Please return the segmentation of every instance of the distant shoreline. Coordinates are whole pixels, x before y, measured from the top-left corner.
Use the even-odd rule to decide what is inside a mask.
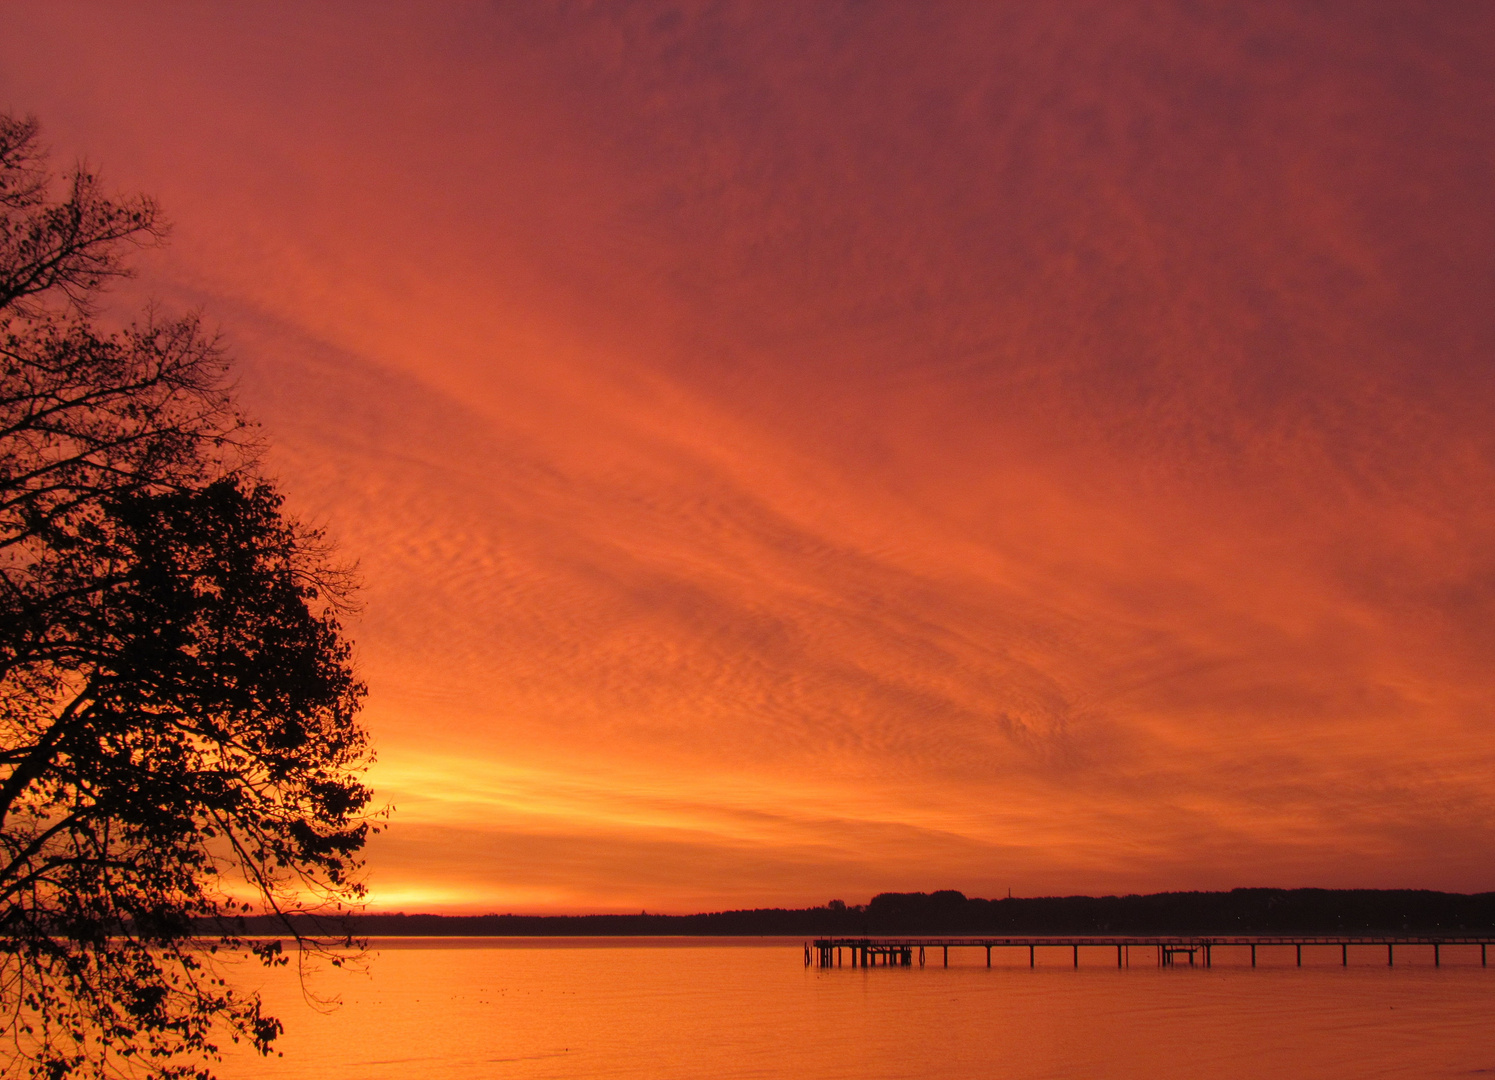
[[[489,914],[369,913],[333,917],[293,916],[295,928],[305,934],[369,937],[750,937],[930,934],[1333,934],[1495,932],[1495,893],[1462,894],[1420,890],[1357,890],[1241,888],[1225,892],[1180,892],[1139,895],[978,899],[949,890],[932,893],[883,893],[866,905],[757,909],[681,915],[635,914],[548,915]],[[284,933],[284,926],[271,917],[257,916],[231,921],[224,929],[249,935]]]

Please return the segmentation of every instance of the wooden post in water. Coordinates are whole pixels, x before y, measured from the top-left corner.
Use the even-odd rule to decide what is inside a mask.
[[[1035,967],[1034,946],[1030,944],[1029,946],[1030,954],[1030,968]]]
[[[1440,961],[1440,944],[1435,942],[1434,945],[1435,967],[1441,966]]]
[[[1301,954],[1302,944],[1296,944],[1297,966],[1302,967],[1302,952]]]
[[[991,950],[992,946],[988,944],[985,948],[986,950],[986,966],[991,968]]]
[[[1117,957],[1118,969],[1122,968],[1122,953],[1123,945],[1117,945]]]
[[[1251,962],[1251,966],[1254,970],[1256,966],[1256,943],[1250,944]]]
[[[1073,946],[1073,965],[1076,969],[1078,966],[1078,946],[1077,944]]]
[[[943,953],[943,966],[947,968],[948,966],[948,945],[942,947]]]
[[[1342,966],[1347,967],[1347,944],[1342,943]]]
[[[1388,966],[1393,966],[1393,945],[1389,941],[1387,945],[1388,953]]]

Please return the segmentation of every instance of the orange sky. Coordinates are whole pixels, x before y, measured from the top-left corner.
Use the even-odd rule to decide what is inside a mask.
[[[155,192],[177,225],[172,247],[147,256],[134,291],[220,320],[240,364],[242,396],[276,445],[270,461],[302,515],[327,523],[368,584],[356,635],[380,757],[375,784],[399,812],[370,852],[375,904],[392,909],[689,911],[951,887],[976,895],[1300,885],[1495,888],[1495,8],[1485,3],[647,4],[76,4],[48,1],[0,7],[0,107],[37,113],[62,157],[85,153],[120,187]]]

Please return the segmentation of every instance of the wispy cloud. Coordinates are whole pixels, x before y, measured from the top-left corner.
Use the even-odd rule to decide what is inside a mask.
[[[294,503],[361,562],[368,604],[356,631],[382,760],[374,779],[401,811],[372,850],[376,902],[487,910],[668,909],[861,898],[883,888],[959,887],[978,893],[1289,884],[1495,886],[1485,859],[1495,827],[1489,669],[1495,644],[1495,432],[1492,416],[1491,16],[1480,9],[1259,5],[1239,18],[1187,5],[1014,8],[872,3],[767,11],[756,5],[329,10],[132,8],[130,14],[18,3],[0,17],[0,97],[41,114],[61,150],[87,150],[113,177],[158,192],[178,223],[175,246],[150,260],[141,287],[223,319]]]

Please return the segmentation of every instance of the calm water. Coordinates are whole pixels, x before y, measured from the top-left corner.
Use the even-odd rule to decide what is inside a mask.
[[[936,951],[925,969],[806,970],[799,939],[375,940],[367,973],[322,972],[309,985],[343,1000],[335,1010],[320,1014],[305,1003],[295,976],[242,971],[242,980],[259,986],[287,1025],[280,1058],[233,1057],[221,1069],[226,1077],[335,1080],[467,1080],[498,1078],[967,1078],[1368,1077],[1495,1077],[1495,966],[1481,970],[1477,950],[1445,949],[1443,968],[1415,949],[1398,949],[1396,969],[1386,969],[1384,950],[1364,949],[1341,969],[1338,949],[1305,950],[1305,968],[1294,968],[1291,948],[1263,953],[1257,971],[1217,954],[1215,968],[1159,970],[1144,950],[1133,950],[1133,968],[1117,971],[1114,951],[1082,952],[1079,971],[1059,948],[1029,971],[1025,951],[988,970],[980,949],[956,953],[945,970]]]

